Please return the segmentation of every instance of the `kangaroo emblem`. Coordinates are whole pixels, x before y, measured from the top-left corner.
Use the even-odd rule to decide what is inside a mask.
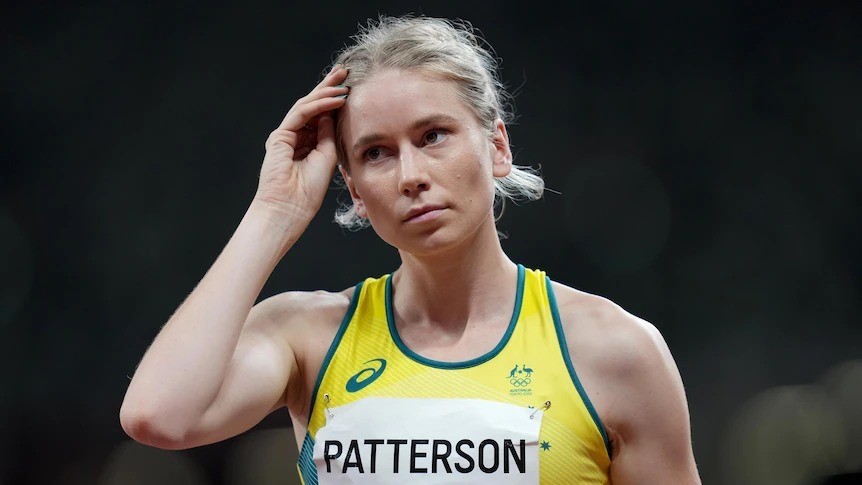
[[[510,379],[515,377],[515,375],[518,371],[518,366],[517,363],[511,371],[508,377],[510,378]]]

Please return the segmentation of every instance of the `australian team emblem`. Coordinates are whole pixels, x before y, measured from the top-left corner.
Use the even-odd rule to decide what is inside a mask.
[[[533,369],[524,364],[521,365],[515,364],[509,373],[508,378],[509,382],[512,387],[510,390],[510,395],[514,396],[519,395],[532,395],[532,391],[529,387],[532,381]]]

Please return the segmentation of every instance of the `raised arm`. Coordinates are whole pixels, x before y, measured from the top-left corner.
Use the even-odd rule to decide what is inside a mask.
[[[346,76],[346,70],[334,69],[306,96],[298,100],[268,139],[258,189],[254,199],[231,239],[198,285],[164,326],[142,359],[128,388],[120,413],[121,424],[129,435],[142,443],[168,449],[188,448],[226,439],[252,427],[272,410],[283,405],[288,384],[297,371],[296,359],[284,331],[292,317],[282,298],[270,299],[252,308],[264,284],[277,264],[299,237],[320,207],[336,164],[333,118],[330,112],[342,106],[347,89],[337,86]]]

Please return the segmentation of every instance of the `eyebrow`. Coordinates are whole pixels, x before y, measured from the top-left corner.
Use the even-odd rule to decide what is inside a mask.
[[[425,126],[440,123],[448,123],[457,122],[457,119],[451,116],[443,114],[433,114],[420,119],[415,122],[410,126],[410,130],[416,130]],[[363,136],[353,145],[352,149],[354,153],[362,147],[379,141],[383,139],[384,135],[375,133]]]

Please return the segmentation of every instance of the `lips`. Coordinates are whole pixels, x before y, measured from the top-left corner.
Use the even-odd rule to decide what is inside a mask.
[[[408,222],[412,220],[421,218],[422,216],[431,212],[441,210],[447,207],[443,205],[423,205],[416,207],[412,208],[408,211],[403,220],[404,222]]]

